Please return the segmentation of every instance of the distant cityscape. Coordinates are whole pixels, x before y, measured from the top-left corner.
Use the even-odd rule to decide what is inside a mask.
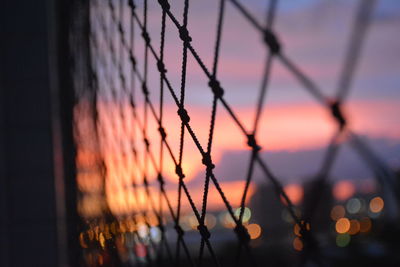
[[[323,186],[319,185],[321,197],[316,204],[311,197],[316,183],[310,180],[302,185],[296,184],[286,185],[285,190],[295,206],[294,211],[299,217],[312,218],[306,223],[306,227],[311,230],[318,244],[318,253],[314,251],[321,259],[328,258],[332,262],[340,262],[347,254],[345,265],[351,263],[352,259],[363,257],[367,260],[381,259],[388,256],[392,259],[400,260],[400,256],[395,253],[397,244],[388,248],[388,239],[396,237],[400,230],[399,225],[392,219],[396,217],[389,212],[397,208],[389,206],[398,204],[386,200],[386,191],[378,187],[368,192],[361,190],[350,180],[343,180],[333,184],[326,182]],[[176,244],[177,236],[171,220],[166,224],[168,229],[163,239],[156,216],[146,213],[147,220],[139,214],[126,217],[118,217],[117,221],[102,221],[90,225],[89,229],[80,233],[80,242],[84,250],[85,258],[90,266],[99,266],[98,260],[104,261],[111,260],[110,247],[116,248],[114,257],[118,257],[122,262],[128,266],[138,260],[145,263],[157,253],[154,245],[167,240],[170,246],[174,248]],[[285,265],[292,265],[301,258],[304,248],[301,230],[285,208],[285,201],[278,198],[275,190],[272,186],[259,184],[243,213],[243,222],[250,236],[250,244],[254,249],[259,260],[264,261],[270,261]],[[217,254],[224,260],[228,259],[232,249],[237,249],[237,237],[232,230],[235,224],[227,211],[220,210],[207,213],[205,222],[211,233],[211,238]],[[189,251],[194,254],[198,253],[201,237],[197,231],[198,222],[192,213],[182,215],[180,222]],[[313,216],[307,213],[315,203]],[[240,208],[236,208],[234,216],[239,216]]]

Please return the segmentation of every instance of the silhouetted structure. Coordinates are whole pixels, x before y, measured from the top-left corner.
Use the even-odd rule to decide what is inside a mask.
[[[1,2],[0,13],[0,198],[0,265],[5,267],[12,266],[76,266],[77,239],[74,233],[78,226],[75,215],[75,183],[73,167],[73,147],[71,113],[73,92],[69,80],[68,45],[69,1],[7,1]]]

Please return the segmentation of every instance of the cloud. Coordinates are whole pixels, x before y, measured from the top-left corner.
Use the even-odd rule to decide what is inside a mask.
[[[296,183],[302,183],[314,177],[320,169],[325,151],[327,147],[321,147],[312,149],[305,149],[294,151],[267,151],[262,153],[261,156],[269,166],[273,172],[283,184]],[[344,144],[341,148],[331,173],[332,180],[339,180],[348,179],[352,180],[367,179],[374,177],[372,172],[367,165],[361,158],[348,144]],[[249,151],[235,150],[225,152],[222,156],[215,175],[223,181],[229,181],[244,180],[250,155]],[[378,139],[365,138],[368,143],[374,150],[377,155],[395,169],[400,169],[400,140]],[[268,180],[263,174],[260,169],[256,169],[253,178],[256,183],[264,183]],[[200,180],[202,176],[200,173],[197,177]]]
[[[257,136],[258,141],[265,151],[270,152],[283,150],[288,151],[301,151],[318,148],[325,147],[328,143],[336,129],[336,124],[327,110],[316,104],[287,104],[285,105],[267,105],[262,116]],[[355,101],[347,103],[344,114],[348,115],[350,127],[358,133],[375,139],[380,138],[399,140],[400,136],[399,122],[400,104],[396,101]],[[128,156],[132,154],[129,150],[131,140],[135,142],[139,154],[144,153],[145,148],[142,141],[142,134],[132,116],[132,112],[129,106],[124,107],[124,114],[125,123],[123,124],[113,104],[109,103],[104,105],[99,113],[104,129],[103,144],[105,148],[104,152],[110,164],[120,164],[121,168],[128,163],[118,163],[122,160],[134,161],[131,156],[124,159],[120,154],[124,151]],[[213,161],[218,165],[222,157],[227,151],[236,150],[249,151],[244,134],[239,129],[227,112],[220,105],[217,115],[212,152]],[[210,108],[189,105],[187,109],[191,119],[190,124],[203,149],[206,147],[209,132]],[[204,171],[204,167],[201,163],[201,156],[190,135],[186,131],[183,154],[183,169],[188,181],[194,178],[198,172]],[[176,158],[178,158],[178,154],[180,142],[180,121],[177,115],[177,108],[172,105],[166,105],[164,112],[164,124],[167,135],[167,140]],[[158,157],[158,150],[160,139],[157,122],[153,119],[149,119],[147,131],[153,153]],[[254,108],[243,107],[233,109],[249,132],[254,118]],[[167,153],[165,157],[164,171],[169,181],[177,183],[174,164]],[[149,178],[154,180],[156,176],[155,170],[150,167]],[[143,110],[138,106],[137,115],[142,116]],[[117,151],[115,144],[123,144]],[[110,115],[115,121],[111,124]]]
[[[302,1],[302,5],[292,4],[282,4],[278,6],[274,29],[282,43],[284,52],[329,95],[334,95],[340,71],[342,67],[357,6],[355,2],[343,1]],[[351,97],[356,100],[361,99],[390,99],[400,97],[398,87],[400,77],[396,70],[400,69],[400,55],[397,50],[400,45],[400,38],[397,31],[400,26],[400,16],[394,16],[390,9],[396,9],[398,4],[378,4],[364,47],[358,70],[355,74]],[[249,93],[256,96],[259,89],[267,47],[262,41],[262,37],[241,15],[228,2],[222,38],[218,75],[222,85],[227,90],[227,96],[236,105],[254,105],[252,101],[247,101]],[[216,23],[217,19],[217,2],[208,0],[207,4],[192,2],[190,8],[189,27],[195,48],[207,67],[211,69],[213,60]],[[278,62],[274,62],[269,89],[272,93],[271,101],[276,103],[297,101],[302,102],[311,100],[309,95],[285,68]],[[182,42],[178,37],[178,31],[168,18],[165,60],[168,71],[168,76],[174,87],[178,92],[180,85]],[[208,99],[201,96],[203,90],[209,92],[205,76],[195,60],[189,54],[187,88],[202,92],[195,93],[198,104],[208,105]],[[149,27],[154,47],[158,48],[160,29],[160,9],[155,2],[149,10]],[[247,1],[243,4],[263,23],[266,3],[258,1]],[[183,8],[183,1],[173,3],[173,13],[180,19]],[[154,71],[150,73],[150,84],[158,90],[158,72]],[[138,42],[137,57],[143,61],[142,42]],[[382,15],[391,19],[381,19]]]

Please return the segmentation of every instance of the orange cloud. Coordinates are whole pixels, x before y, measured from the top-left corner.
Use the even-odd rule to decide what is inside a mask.
[[[115,213],[123,213],[143,206],[148,205],[144,192],[139,193],[139,200],[135,200],[132,189],[132,182],[143,184],[143,172],[146,168],[147,177],[150,183],[154,182],[157,173],[150,160],[145,164],[144,156],[145,150],[142,133],[132,116],[132,111],[128,105],[124,107],[119,112],[116,106],[110,103],[99,103],[99,115],[103,124],[101,128],[101,151],[106,167],[106,178],[105,186],[108,205]],[[267,105],[264,111],[257,138],[264,151],[289,150],[298,150],[314,148],[325,146],[336,129],[336,124],[327,110],[316,104]],[[349,125],[359,133],[376,137],[400,139],[399,120],[396,114],[400,114],[400,105],[396,101],[368,102],[348,102],[345,112],[349,117]],[[223,154],[229,150],[248,150],[245,137],[221,106],[218,111],[212,151],[213,163],[218,164]],[[201,162],[201,156],[188,132],[186,130],[182,166],[186,182],[190,182],[198,173],[205,170]],[[176,113],[176,107],[166,105],[164,112],[165,127],[167,134],[167,140],[177,160],[179,159],[180,122]],[[209,132],[209,112],[205,112],[205,107],[188,106],[188,110],[191,118],[190,122],[204,150]],[[150,118],[147,132],[155,160],[158,166],[160,137],[158,130],[158,126],[154,120]],[[238,206],[242,194],[243,182],[226,182],[222,185],[224,192],[228,192],[230,200],[234,205]],[[168,183],[177,184],[178,179],[175,173],[175,165],[165,149],[163,171]],[[254,107],[242,107],[234,110],[242,121],[249,130],[254,116]],[[224,207],[216,190],[211,190],[209,197],[209,209],[218,209]],[[199,204],[202,200],[202,187],[190,188],[195,203]],[[84,162],[89,162],[91,157],[89,152],[81,152],[77,160]],[[139,156],[137,164],[132,152],[132,144],[135,144]],[[175,189],[167,192],[174,201],[177,197]],[[82,181],[82,187],[86,186],[87,180],[82,178],[78,182]],[[124,113],[124,122],[121,118],[120,113]],[[225,177],[218,177],[223,182]],[[139,108],[138,114],[143,114]],[[190,208],[186,205],[186,211]]]

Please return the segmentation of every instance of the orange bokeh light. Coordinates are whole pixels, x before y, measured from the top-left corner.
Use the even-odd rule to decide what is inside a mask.
[[[337,205],[333,207],[330,214],[332,220],[336,221],[345,216],[345,208],[341,205]]]
[[[296,237],[293,242],[293,246],[296,251],[301,251],[303,248],[303,243],[299,237]]]
[[[350,235],[354,235],[358,233],[360,230],[360,223],[356,220],[350,220],[350,228],[348,232]]]
[[[368,217],[365,217],[360,220],[360,232],[365,233],[370,231],[372,226],[372,222],[371,221]]]
[[[251,239],[258,239],[256,238],[260,237],[262,231],[260,225],[256,224],[250,224],[246,226],[246,227]]]
[[[384,200],[380,197],[374,197],[370,202],[369,207],[371,211],[375,213],[379,213],[383,209],[384,205]]]
[[[303,188],[301,185],[297,184],[289,184],[284,187],[284,191],[287,195],[289,199],[292,203],[296,205],[300,203],[302,201],[304,193]]]
[[[293,233],[294,232],[296,236],[301,237],[301,226],[300,228],[299,224],[295,224],[293,229]],[[307,230],[310,230],[311,228],[310,223],[308,223],[305,225],[305,229]],[[300,222],[304,225],[304,221]]]
[[[341,218],[336,222],[335,227],[336,231],[341,234],[348,232],[350,228],[350,223],[349,219],[345,218]]]
[[[342,201],[346,200],[352,196],[353,196],[355,192],[355,188],[354,184],[351,181],[345,180],[341,181],[340,181],[335,184],[333,190],[333,194],[336,199]]]

